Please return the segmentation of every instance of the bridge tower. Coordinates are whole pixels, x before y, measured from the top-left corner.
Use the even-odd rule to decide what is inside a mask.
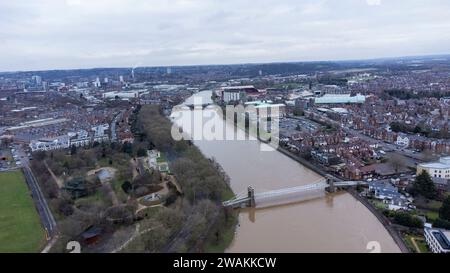
[[[250,186],[248,188],[248,202],[247,206],[253,208],[256,206],[255,199],[255,195],[254,188]]]
[[[332,193],[336,192],[336,188],[334,183],[334,179],[330,177],[328,177],[327,180],[327,184],[329,185],[328,188],[328,192]]]

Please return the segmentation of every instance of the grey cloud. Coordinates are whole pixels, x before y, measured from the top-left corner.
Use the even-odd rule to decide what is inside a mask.
[[[450,44],[450,1],[432,0],[428,1],[412,0],[381,1],[381,5],[369,5],[367,0],[260,0],[256,1],[244,0],[130,0],[126,1],[114,0],[18,0],[0,2],[0,49],[3,53],[0,65],[0,70],[40,69],[109,66],[132,66],[138,62],[144,65],[168,65],[315,60],[365,58],[438,53],[448,53]]]

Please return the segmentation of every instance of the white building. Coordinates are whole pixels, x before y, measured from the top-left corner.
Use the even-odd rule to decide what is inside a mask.
[[[87,131],[83,130],[81,130],[76,133],[70,133],[68,134],[71,139],[70,140],[70,146],[75,145],[73,146],[79,147],[86,146],[90,144],[91,140]]]
[[[42,77],[35,75],[37,76],[32,76],[32,80],[33,80],[35,84],[40,86],[42,83]]]
[[[109,129],[109,124],[103,124],[92,128],[92,131],[94,131],[94,134],[93,141],[101,143],[109,140],[109,136],[104,132],[108,129]]]
[[[403,147],[409,147],[410,143],[410,141],[408,137],[408,136],[400,134],[397,136],[396,145]]]
[[[241,92],[236,90],[232,91],[233,90],[228,90],[230,91],[225,91],[221,94],[223,94],[223,101],[227,103],[233,101],[239,101],[241,97]]]
[[[424,171],[428,172],[428,174],[432,177],[437,178],[450,179],[450,157],[443,157],[441,158],[440,158],[439,162],[435,162],[419,164],[417,167],[417,174],[419,175]]]
[[[266,100],[262,101],[254,101],[246,102],[244,105],[247,107],[246,110],[248,113],[251,109],[251,107],[254,107],[255,113],[256,114],[261,118],[266,118],[268,117],[273,118],[277,118],[285,116],[286,112],[286,105],[284,104],[273,104],[273,102],[269,100]]]
[[[134,91],[126,92],[117,92],[113,91],[115,92],[107,92],[102,95],[104,99],[114,99],[118,98],[123,99],[129,99],[138,98],[139,96],[139,92],[132,92]]]
[[[351,96],[351,94],[325,94],[325,95],[321,97],[315,98],[315,103],[318,104],[338,104],[357,103],[364,103],[366,98],[364,95],[358,94],[355,96]]]
[[[95,87],[100,88],[101,87],[101,83],[99,78],[97,77],[95,81],[93,83]]]
[[[305,90],[300,90],[302,91],[297,91],[290,94],[289,94],[288,98],[289,100],[293,100],[307,98],[311,98],[314,94],[312,92]]]
[[[104,132],[109,129],[109,124],[101,124],[103,125],[96,126],[92,128],[94,132],[93,136],[89,134],[89,132],[85,130],[81,130],[75,133],[71,132],[66,135],[61,136],[54,138],[47,139],[33,140],[30,142],[29,146],[33,152],[38,151],[47,151],[61,149],[65,149],[69,148],[73,145],[77,147],[87,146],[91,144],[92,141],[101,142],[109,141],[109,136]]]
[[[136,90],[124,92],[119,92],[115,91],[111,92],[107,92],[103,93],[102,97],[105,99],[117,99],[115,98],[124,99],[137,99],[141,95],[150,93],[148,91],[144,89],[145,90]]]
[[[429,247],[433,253],[450,253],[450,231],[446,230],[437,229],[429,228],[425,228],[424,231],[426,241]]]
[[[54,138],[51,139],[33,140],[30,142],[29,147],[30,147],[32,152],[41,151],[48,151],[52,150],[69,148],[70,146],[70,140],[69,136],[65,135],[66,136],[61,136]]]
[[[258,89],[251,85],[247,85],[249,86],[240,86],[222,87],[220,91],[222,95],[222,100],[226,103],[234,101],[238,101],[242,99],[245,96],[256,96],[260,95],[260,93]]]
[[[149,150],[147,151],[148,157],[148,161],[149,167],[153,169],[157,169],[158,168],[158,164],[157,160],[161,155],[159,151],[155,150]]]

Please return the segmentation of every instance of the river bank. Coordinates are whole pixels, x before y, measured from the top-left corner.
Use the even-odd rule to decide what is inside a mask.
[[[397,245],[403,253],[410,253],[409,249],[406,245],[398,231],[392,225],[388,218],[379,211],[365,198],[359,195],[355,189],[351,188],[345,191],[351,194],[354,198],[360,202],[375,216],[388,232],[394,240]],[[337,181],[343,180],[323,170],[319,167],[313,164],[305,159],[290,152],[283,148],[279,147],[278,146],[277,150],[282,153],[306,167],[312,170],[325,177],[333,177]]]
[[[379,221],[385,228],[394,240],[402,252],[403,253],[410,253],[409,249],[406,245],[398,231],[393,227],[389,219],[385,216],[379,211],[365,198],[359,195],[355,189],[351,188],[347,190],[353,197],[364,205]],[[311,163],[305,159],[290,152],[283,148],[279,147],[278,146],[277,150],[282,153],[306,167],[312,170],[325,177],[333,177],[336,181],[343,180],[323,170],[319,167]]]
[[[379,211],[365,198],[359,195],[357,191],[353,189],[350,189],[346,191],[351,194],[351,195],[365,206],[383,225],[392,237],[402,252],[403,253],[410,253],[409,249],[406,245],[398,231],[392,225],[392,224],[386,216],[385,216]]]
[[[271,200],[270,206],[264,206],[257,209],[249,209],[239,210],[239,223],[236,228],[233,241],[226,251],[230,253],[255,252],[272,253],[276,252],[303,253],[317,252],[322,253],[336,253],[345,252],[364,253],[368,252],[367,246],[369,242],[376,241],[380,243],[384,252],[400,252],[399,248],[382,224],[371,213],[367,213],[367,208],[348,193],[343,191],[324,197],[301,202],[286,203],[282,200]],[[225,141],[206,135],[209,137],[193,139],[193,142],[207,158],[214,158],[223,168],[230,178],[230,185],[234,193],[245,193],[249,184],[260,192],[311,184],[323,180],[323,176],[286,155],[274,149],[265,149],[266,145],[252,136],[244,139],[229,139]],[[237,132],[233,122],[224,119],[222,113],[219,116],[214,108],[204,108],[203,123],[206,127],[202,127],[202,123],[193,123],[194,112],[186,108],[178,110],[184,112],[181,119],[179,112],[173,116],[185,133],[191,134],[196,130],[204,130],[214,123],[226,132]],[[211,92],[201,92],[194,95],[203,97],[204,102],[211,97]],[[245,135],[243,130],[239,129],[240,136]],[[205,130],[202,134],[208,134],[209,130]]]
[[[362,197],[353,189],[350,189],[346,191],[351,194],[353,198],[357,200],[365,206],[378,220],[381,223],[403,253],[409,253],[409,250],[398,231],[393,227],[388,219],[380,212],[366,199]],[[294,154],[283,147],[277,146],[276,150],[281,153],[293,160],[299,163],[303,166],[315,172],[323,177],[330,177],[337,181],[343,181],[344,179],[336,176],[322,169],[322,168],[299,156]],[[234,119],[234,127],[243,130],[248,135],[252,135],[257,138],[261,142],[270,145],[269,141],[262,140],[258,135],[254,136],[255,132],[250,132],[247,127],[242,128]],[[224,116],[224,120],[226,119]],[[231,121],[230,119],[227,120]]]
[[[220,206],[223,200],[230,198],[233,194],[226,175],[217,163],[205,156],[200,149],[187,140],[176,141],[172,138],[171,131],[173,125],[171,120],[163,115],[158,105],[144,105],[138,110],[136,132],[143,137],[139,145],[147,147],[152,146],[163,154],[169,163],[170,171],[175,176],[183,191],[177,203],[164,209],[164,213],[171,213],[170,217],[176,218],[180,221],[171,227],[161,244],[160,248],[162,252],[195,252],[214,251],[223,252],[233,238],[229,235],[234,233],[236,214],[225,210]]]

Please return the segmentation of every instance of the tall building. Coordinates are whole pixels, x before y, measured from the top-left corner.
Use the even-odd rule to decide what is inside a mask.
[[[40,86],[42,83],[42,77],[35,75],[36,76],[32,76],[32,81],[33,81],[35,85]]]
[[[95,87],[100,88],[101,87],[101,83],[99,77],[97,77],[93,84],[94,84]]]

